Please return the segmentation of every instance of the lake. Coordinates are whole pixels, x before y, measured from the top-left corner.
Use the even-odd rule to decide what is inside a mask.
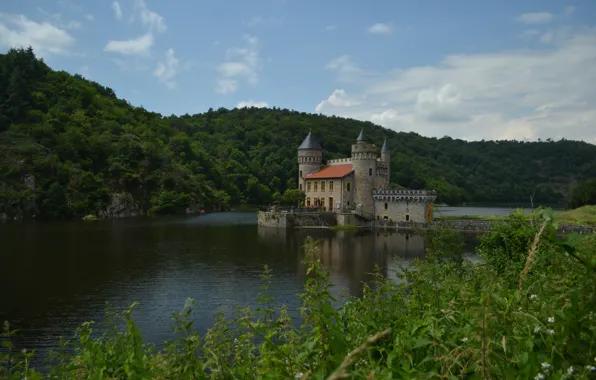
[[[398,233],[376,233],[371,231],[339,232],[318,229],[289,231],[277,229],[258,228],[256,212],[228,212],[200,216],[144,218],[90,222],[20,222],[0,224],[0,321],[9,320],[20,332],[16,342],[18,346],[39,350],[42,356],[57,345],[59,337],[72,338],[75,328],[85,321],[102,321],[108,301],[116,310],[124,310],[134,301],[140,301],[133,315],[148,342],[158,343],[171,338],[171,312],[182,310],[186,297],[192,297],[198,302],[194,314],[197,328],[202,332],[212,324],[216,310],[232,313],[236,306],[255,305],[264,264],[273,269],[272,292],[279,302],[287,304],[291,309],[298,307],[306,270],[301,262],[304,257],[304,242],[308,235],[321,240],[322,263],[330,270],[336,298],[345,293],[354,297],[361,295],[363,282],[367,280],[377,264],[386,276],[394,269],[424,255],[426,243],[421,236]],[[450,214],[475,215],[465,208],[450,208]],[[466,249],[471,252],[476,241],[474,236],[468,236]],[[484,209],[485,213],[495,213],[495,209]]]

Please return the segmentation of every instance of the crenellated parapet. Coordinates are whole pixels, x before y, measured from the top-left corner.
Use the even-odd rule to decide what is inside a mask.
[[[320,155],[300,155],[299,153],[298,159],[298,163],[301,165],[321,165],[322,161],[322,156]]]
[[[373,200],[381,202],[416,202],[425,203],[434,202],[437,197],[437,192],[433,190],[421,190],[399,189],[380,189],[376,190],[373,190]]]
[[[328,166],[339,165],[349,164],[353,162],[352,161],[351,158],[339,158],[341,159],[336,159],[328,160],[327,163]]]

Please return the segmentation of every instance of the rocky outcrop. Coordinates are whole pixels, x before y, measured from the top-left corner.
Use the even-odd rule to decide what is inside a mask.
[[[131,194],[126,192],[120,193],[114,193],[112,196],[110,205],[104,210],[100,212],[98,216],[102,218],[125,218],[130,217],[139,216],[144,214],[144,212],[138,203]]]

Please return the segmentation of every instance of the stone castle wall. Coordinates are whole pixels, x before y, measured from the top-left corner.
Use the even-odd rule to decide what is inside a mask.
[[[415,223],[422,223],[426,222],[426,202],[415,202],[409,203],[403,202],[379,201],[375,201],[375,217],[382,220],[383,220],[386,215],[391,222],[400,222],[408,220]]]
[[[261,227],[284,228],[325,227],[337,225],[336,215],[331,212],[320,213],[310,212],[295,213],[287,212],[279,212],[272,211],[268,212],[258,212],[258,226]]]
[[[375,144],[361,142],[356,144],[352,145],[352,163],[354,171],[354,189],[355,187],[354,201],[356,205],[360,204],[361,208],[356,210],[364,215],[369,216],[373,214],[373,200],[372,193],[374,188],[377,169],[376,167],[378,155]]]

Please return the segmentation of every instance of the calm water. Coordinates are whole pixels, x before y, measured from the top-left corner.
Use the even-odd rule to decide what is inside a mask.
[[[297,308],[305,276],[303,243],[308,235],[322,240],[322,261],[330,270],[336,296],[346,293],[353,296],[361,295],[362,285],[377,264],[386,275],[399,265],[424,255],[425,243],[422,237],[397,233],[350,232],[334,232],[326,230],[309,230],[289,231],[256,227],[256,213],[229,212],[202,216],[84,222],[41,223],[31,222],[0,224],[0,320],[10,320],[15,328],[21,329],[17,345],[40,350],[42,355],[51,348],[55,348],[59,337],[72,338],[75,328],[85,321],[102,321],[107,301],[117,310],[124,310],[134,301],[141,301],[133,315],[148,342],[158,343],[171,338],[171,312],[181,310],[187,297],[197,299],[198,306],[194,315],[199,329],[204,330],[212,324],[215,311],[234,312],[234,306],[254,305],[258,295],[262,268],[266,263],[274,270],[272,291],[279,301]],[[469,250],[473,249],[474,237],[469,237]]]

